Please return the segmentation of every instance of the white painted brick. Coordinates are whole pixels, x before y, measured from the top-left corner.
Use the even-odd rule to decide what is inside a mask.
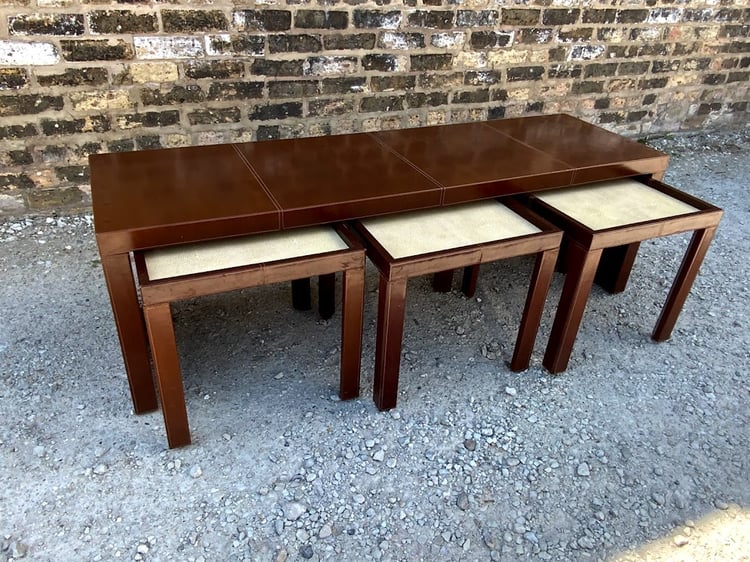
[[[177,65],[172,62],[144,62],[142,63],[135,63],[130,66],[129,71],[133,81],[138,83],[163,82],[176,81],[178,77]]]
[[[71,100],[72,108],[76,111],[85,111],[111,109],[126,109],[135,106],[126,90],[115,90],[117,91],[97,92],[74,92],[69,95]]]
[[[447,32],[443,33],[436,33],[431,36],[431,44],[436,47],[443,48],[448,48],[463,47],[466,37],[466,32]]]
[[[0,40],[0,65],[51,65],[59,62],[59,56],[53,44],[40,42],[27,42]]]
[[[204,55],[204,51],[201,39],[196,37],[134,37],[134,44],[137,58],[142,59],[170,59],[191,58]]]
[[[330,56],[322,56],[306,60],[303,66],[303,71],[305,75],[321,75],[344,74],[351,74],[357,71],[356,61],[350,58]]]

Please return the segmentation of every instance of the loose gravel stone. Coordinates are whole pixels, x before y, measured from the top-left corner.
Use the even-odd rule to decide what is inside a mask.
[[[583,477],[587,477],[591,475],[590,469],[588,463],[584,462],[578,465],[576,470],[576,474],[579,476]]]

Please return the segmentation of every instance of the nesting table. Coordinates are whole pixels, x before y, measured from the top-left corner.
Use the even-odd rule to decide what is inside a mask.
[[[667,155],[573,117],[560,114],[369,133],[91,155],[90,160],[92,198],[96,236],[123,355],[135,412],[145,413],[158,407],[150,363],[148,340],[133,271],[133,251],[322,224],[419,209],[424,209],[627,177],[661,179],[668,165]],[[612,292],[625,285],[638,243],[606,249],[599,262],[599,282]]]

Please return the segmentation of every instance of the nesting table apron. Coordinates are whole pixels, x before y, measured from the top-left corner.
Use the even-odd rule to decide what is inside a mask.
[[[578,119],[562,114],[378,132],[94,155],[90,156],[91,182],[95,230],[136,414],[155,410],[158,405],[149,359],[148,341],[131,262],[132,251],[321,224],[564,187],[617,178],[640,176],[662,179],[669,156]],[[602,278],[615,287],[628,277],[632,261],[624,248],[612,248],[601,260]]]

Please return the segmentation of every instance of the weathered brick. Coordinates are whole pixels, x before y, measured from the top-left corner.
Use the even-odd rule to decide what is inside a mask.
[[[198,109],[187,113],[187,115],[190,125],[210,125],[226,123],[234,123],[239,122],[241,118],[240,109],[237,107],[229,107],[227,108],[220,108]]]
[[[456,27],[493,27],[499,20],[499,12],[496,10],[483,10],[479,11],[471,10],[458,10],[456,14]],[[506,22],[504,18],[503,22],[512,25],[518,25],[511,22]],[[538,20],[538,12],[537,14],[537,22]]]
[[[603,93],[604,82],[583,81],[574,83],[571,88],[571,94],[576,95],[598,93]]]
[[[361,98],[359,108],[361,112],[380,112],[399,111],[404,109],[405,96],[374,96],[372,97]]]
[[[44,42],[8,41],[0,39],[0,64],[17,66],[46,65],[56,64],[59,60],[58,52],[53,44]]]
[[[27,14],[16,16],[10,16],[8,19],[8,27],[10,35],[41,35],[64,36],[78,36],[84,34],[84,16],[81,14],[48,14]]]
[[[501,119],[505,117],[506,113],[506,108],[503,106],[497,106],[488,108],[488,119],[491,120]]]
[[[742,68],[746,68],[750,67],[750,57],[744,57],[740,60],[739,67]]]
[[[64,58],[68,61],[75,62],[96,61],[129,60],[133,58],[133,50],[127,42],[117,39],[108,40],[61,40],[60,43]]]
[[[18,89],[28,85],[29,82],[27,73],[24,69],[18,68],[0,68],[0,90]]]
[[[627,117],[627,122],[636,122],[641,120],[648,115],[648,111],[642,110],[637,111],[632,111],[628,112]]]
[[[89,155],[98,153],[102,151],[101,143],[91,141],[93,142],[85,142],[82,144],[73,146],[72,148],[73,152],[77,157],[82,158],[87,158]]]
[[[461,87],[464,83],[464,75],[460,71],[448,74],[442,73],[427,73],[420,75],[418,80],[420,88],[427,89],[432,89],[447,90]]]
[[[554,30],[551,28],[522,28],[517,35],[516,41],[525,44],[534,45],[548,43],[554,38]]]
[[[737,67],[739,63],[739,59],[735,57],[731,58],[725,59],[721,62],[721,68],[727,70],[729,70]]]
[[[570,43],[575,42],[590,41],[593,35],[593,28],[576,27],[571,29],[558,31],[557,40],[562,43]]]
[[[697,114],[700,115],[704,115],[708,114],[712,112],[717,112],[721,110],[723,104],[716,102],[712,103],[703,103],[698,107]]]
[[[243,63],[237,61],[217,60],[215,61],[190,61],[185,64],[185,76],[192,79],[199,79],[208,78],[219,79],[238,78],[242,76],[244,69]]]
[[[161,141],[160,135],[142,135],[136,137],[135,141],[137,150],[147,150],[158,149],[163,148]]]
[[[748,14],[748,9],[743,10],[737,9],[727,8],[723,8],[716,11],[713,21],[720,22],[737,22],[743,20],[747,20]]]
[[[63,189],[55,188],[53,189],[34,189],[27,191],[26,196],[28,207],[32,210],[48,210],[80,204],[83,199],[83,194],[78,188],[69,188]]]
[[[395,71],[399,70],[399,61],[396,56],[389,54],[367,54],[362,59],[362,65],[365,70],[386,71]]]
[[[673,56],[682,56],[699,52],[702,50],[703,46],[702,42],[691,42],[687,43],[679,43],[675,44],[672,53]]]
[[[9,150],[7,154],[8,156],[8,165],[15,166],[19,166],[28,165],[33,163],[33,156],[27,148],[22,150]]]
[[[428,93],[418,92],[406,93],[406,101],[408,108],[413,109],[424,107],[435,107],[449,104],[448,94],[445,92],[432,92]]]
[[[324,79],[322,82],[322,94],[332,94],[339,93],[344,94],[364,91],[366,81],[364,77],[343,77],[339,78],[334,78]]]
[[[628,75],[633,74],[640,75],[644,74],[648,72],[649,66],[649,62],[643,61],[630,61],[619,63],[618,68],[618,75]]]
[[[750,80],[750,72],[746,71],[739,71],[735,72],[731,72],[727,74],[727,83],[741,82],[745,82]]]
[[[355,57],[331,56],[318,56],[308,58],[303,65],[303,75],[310,75],[350,74],[356,72],[358,59]]]
[[[388,76],[373,76],[370,80],[370,89],[374,92],[381,92],[397,90],[406,90],[413,89],[416,84],[416,77],[407,75],[392,75]]]
[[[750,52],[750,42],[733,41],[725,48],[727,53],[741,53]]]
[[[720,34],[721,37],[732,38],[738,38],[747,37],[750,33],[750,25],[724,25]]]
[[[508,81],[531,81],[540,79],[544,73],[544,67],[540,66],[533,66],[529,67],[519,67],[509,68],[507,72]]]
[[[308,116],[330,116],[347,114],[352,113],[355,111],[353,100],[346,100],[338,98],[334,99],[321,99],[311,100],[308,105]]]
[[[453,56],[450,54],[427,54],[425,55],[411,55],[410,58],[411,70],[414,71],[437,70],[447,70],[452,68],[452,62]]]
[[[582,23],[587,24],[591,23],[596,24],[611,24],[616,22],[617,16],[617,11],[613,9],[587,9],[583,11],[582,18]]]
[[[621,24],[640,23],[647,21],[649,14],[649,10],[641,9],[627,9],[623,10],[618,10],[616,18],[616,22]]]
[[[599,124],[617,124],[623,122],[624,118],[624,114],[620,112],[612,112],[608,113],[604,113],[600,114],[599,119]]]
[[[482,89],[478,90],[457,92],[452,95],[452,103],[459,104],[485,103],[489,101],[490,96],[489,89]]]
[[[323,42],[325,50],[370,50],[375,46],[376,36],[374,33],[356,33],[354,34],[332,34],[323,36]]]
[[[129,139],[123,139],[107,142],[107,151],[112,152],[126,152],[131,151],[135,149],[135,144],[133,139],[127,138]]]
[[[748,109],[748,102],[732,102],[727,105],[728,110],[731,112],[746,112]]]
[[[505,47],[511,44],[514,36],[513,32],[508,32],[504,31],[500,32],[496,31],[480,31],[478,32],[472,32],[470,41],[471,45],[474,49],[480,49],[500,47]]]
[[[46,87],[55,86],[64,86],[68,87],[75,86],[98,86],[108,83],[108,75],[105,68],[97,67],[77,67],[75,68],[67,68],[62,73],[48,74],[37,73],[36,78],[40,86]]]
[[[657,98],[656,94],[647,94],[647,95],[643,97],[642,102],[643,105],[650,105],[654,103],[655,102]]]
[[[707,85],[717,85],[725,83],[727,78],[726,74],[709,74],[704,76],[702,80],[702,84]]]
[[[164,127],[179,124],[180,120],[179,110],[168,110],[159,112],[152,111],[124,114],[116,117],[116,122],[119,129],[129,129],[143,127]]]
[[[273,77],[284,76],[301,76],[303,72],[304,59],[288,60],[277,60],[257,59],[253,61],[249,71],[254,75],[259,75]]]
[[[443,10],[418,10],[408,14],[407,22],[410,27],[430,28],[439,29],[449,29],[453,27],[455,15],[453,11]]]
[[[35,114],[44,112],[49,110],[58,111],[63,109],[64,103],[62,96],[50,96],[38,94],[27,94],[25,95],[10,95],[0,96],[0,116]]]
[[[187,86],[173,86],[170,90],[152,89],[144,88],[141,92],[141,100],[144,105],[172,105],[184,103],[195,103],[203,101],[205,97],[203,90],[198,85],[189,85]]]
[[[294,35],[283,34],[285,35],[273,35],[268,37],[269,52],[273,54],[291,52],[318,52],[322,50],[322,44],[321,37],[317,35],[300,34]]]
[[[251,99],[262,98],[264,83],[260,81],[240,82],[234,81],[232,82],[214,82],[210,85],[208,93],[208,99],[220,101]]]
[[[259,35],[239,35],[221,34],[206,37],[206,54],[209,56],[231,55],[238,56],[263,56],[265,49],[265,38]]]
[[[0,174],[0,190],[4,191],[7,190],[15,190],[19,189],[24,190],[35,188],[34,182],[29,178],[27,174],[22,173],[20,174],[10,173],[12,174]]]
[[[94,110],[107,110],[128,109],[136,104],[130,100],[129,91],[122,89],[111,89],[104,92],[94,91],[90,91],[72,92],[68,95],[70,107],[77,112],[88,112]]]
[[[39,133],[33,124],[30,123],[25,125],[18,125],[0,126],[0,140],[15,139],[27,138],[30,137],[35,136]]]
[[[288,103],[258,105],[254,106],[250,111],[248,115],[249,119],[262,121],[284,119],[291,117],[302,117],[302,103],[298,102],[286,102]]]
[[[603,56],[606,48],[602,45],[576,45],[571,48],[570,57],[571,60],[591,60]]]
[[[556,64],[549,67],[547,73],[547,77],[551,79],[560,79],[579,78],[582,74],[582,66],[578,64]]]
[[[660,24],[665,23],[678,23],[682,18],[682,9],[678,8],[668,8],[664,7],[650,10],[649,16],[647,20],[650,23]]]
[[[285,31],[291,29],[291,12],[286,10],[240,10],[234,12],[233,17],[234,25],[241,31],[267,31],[272,32]]]
[[[402,13],[399,11],[392,11],[370,10],[358,9],[353,12],[354,18],[354,26],[358,28],[396,29],[400,26],[402,19]]]
[[[182,33],[204,31],[223,31],[228,29],[229,23],[224,13],[218,10],[191,10],[161,10],[162,24],[165,32],[170,33]]]
[[[46,164],[57,163],[67,161],[70,157],[67,146],[61,145],[50,145],[42,147],[38,152],[42,162]]]
[[[610,100],[606,98],[600,98],[595,100],[594,104],[594,108],[597,109],[608,109],[610,106]]]
[[[675,72],[679,70],[681,62],[680,60],[657,60],[652,62],[652,65],[651,69],[653,73]]]
[[[506,25],[519,26],[532,26],[539,25],[540,22],[541,10],[535,9],[509,8],[504,8],[502,11],[502,23]]]
[[[714,9],[710,8],[703,8],[699,9],[686,9],[683,14],[683,21],[688,22],[708,22],[715,21],[716,15]]]
[[[134,37],[133,39],[136,55],[139,59],[177,59],[181,58],[190,59],[204,55],[204,48],[202,40],[197,37],[166,37],[152,36],[150,37]]]
[[[601,64],[597,63],[586,65],[584,72],[584,77],[587,78],[593,77],[614,76],[618,68],[618,63],[605,63]]]
[[[320,94],[320,87],[318,82],[309,80],[295,80],[293,81],[273,81],[268,83],[269,93],[269,98],[298,98],[314,96]]]
[[[557,26],[562,25],[568,25],[576,23],[580,16],[580,9],[556,9],[548,8],[543,11],[542,16],[542,21],[543,25]]]
[[[63,166],[55,168],[55,172],[58,178],[61,180],[72,183],[87,183],[90,179],[88,166]]]
[[[83,133],[102,133],[110,130],[111,126],[111,122],[109,117],[104,115],[96,115],[83,118],[66,120],[41,119],[41,127],[43,134],[48,136],[61,135],[69,135]]]
[[[527,103],[524,109],[524,113],[538,113],[543,111],[544,107],[544,102],[540,101],[533,102],[527,102]]]
[[[134,12],[126,10],[107,10],[103,11],[93,11],[88,14],[90,28],[92,33],[111,34],[144,33],[149,33],[158,31],[158,21],[155,14],[138,14]]]
[[[262,125],[258,127],[256,135],[258,141],[271,140],[276,140],[281,138],[280,129],[278,126],[272,126]]]
[[[430,43],[432,46],[440,48],[453,49],[459,48],[464,45],[466,38],[466,32],[460,31],[453,31],[451,32],[445,32],[433,33],[430,39]],[[458,56],[462,56],[460,52]]]
[[[385,49],[398,49],[405,50],[423,48],[425,45],[424,35],[416,32],[402,32],[386,31],[379,34],[378,41],[378,47]]]
[[[486,71],[469,71],[465,73],[463,83],[466,85],[472,85],[476,86],[481,85],[493,85],[501,81],[501,75],[500,71],[494,70],[488,70]]]
[[[349,21],[348,18],[348,13],[343,11],[305,10],[298,10],[295,15],[294,24],[296,28],[317,29],[347,29]]]
[[[639,89],[660,89],[666,87],[669,78],[661,78],[643,79],[639,81],[638,86]]]

